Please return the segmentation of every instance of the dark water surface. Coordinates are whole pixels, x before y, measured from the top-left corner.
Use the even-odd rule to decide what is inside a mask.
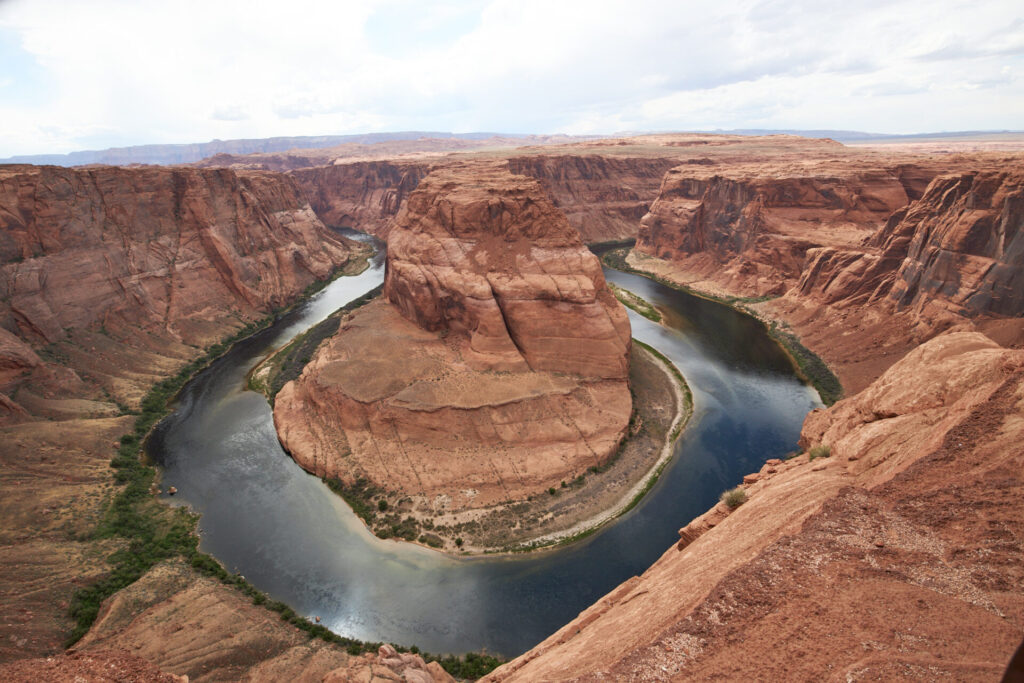
[[[383,280],[381,256],[360,276],[338,279],[301,308],[267,330],[239,344],[186,387],[174,412],[162,423],[148,445],[151,457],[164,468],[163,482],[180,490],[176,499],[201,513],[202,548],[266,593],[345,636],[417,646],[438,653],[480,650],[515,656],[539,642],[620,583],[642,572],[678,539],[676,530],[715,503],[720,493],[770,459],[794,449],[805,413],[819,405],[816,394],[795,377],[788,361],[758,323],[723,306],[678,292],[643,277],[607,270],[608,279],[656,304],[666,315],[667,328],[630,313],[634,336],[662,351],[681,369],[693,389],[697,411],[657,485],[631,513],[584,541],[556,551],[505,558],[452,558],[421,547],[373,537],[343,502],[314,477],[304,472],[282,451],[273,428],[271,410],[263,396],[245,389],[245,373],[267,353]]]

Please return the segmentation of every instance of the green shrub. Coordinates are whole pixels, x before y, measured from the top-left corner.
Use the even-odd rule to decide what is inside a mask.
[[[746,491],[741,487],[736,487],[736,488],[723,492],[720,499],[731,509],[735,509],[747,501],[747,496]]]
[[[830,457],[831,453],[830,446],[822,444],[811,448],[808,454],[808,459],[811,461],[818,458],[825,458]]]

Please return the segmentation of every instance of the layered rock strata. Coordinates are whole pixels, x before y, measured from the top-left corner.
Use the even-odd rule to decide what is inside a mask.
[[[656,197],[664,174],[679,161],[670,157],[624,157],[590,154],[546,154],[534,156],[513,156],[508,159],[509,170],[514,174],[530,176],[539,180],[559,209],[565,213],[571,225],[578,230],[584,242],[591,243],[636,239],[639,222]]]
[[[385,161],[345,163],[293,171],[291,175],[318,216],[331,227],[353,228],[385,239],[391,223],[408,196],[433,166],[427,162]]]
[[[840,169],[799,169],[795,172],[707,170],[680,165],[666,174],[658,196],[641,223],[636,249],[640,253],[679,263],[685,270],[711,279],[728,290],[740,290],[753,296],[782,294],[799,281],[808,250],[825,245],[855,246],[873,234],[892,212],[908,204],[907,190],[896,174],[883,171],[851,173]]]
[[[206,347],[301,294],[308,285],[353,259],[357,245],[334,235],[315,217],[290,179],[274,174],[159,168],[66,168],[0,166],[0,497],[0,610],[12,617],[0,623],[0,661],[46,655],[60,650],[73,625],[67,609],[74,591],[110,575],[107,559],[120,541],[94,539],[111,497],[111,460],[121,436],[131,431],[136,417],[128,412],[154,383],[173,375],[186,363],[202,355]]]
[[[111,167],[86,169],[17,166],[0,168],[0,374],[0,391],[11,392],[32,378],[26,399],[52,394],[74,399],[77,371],[91,371],[114,398],[126,404],[137,398],[126,383],[111,378],[126,371],[146,375],[145,364],[164,365],[151,356],[186,357],[254,318],[292,298],[307,285],[348,261],[356,245],[329,232],[302,198],[296,185],[283,175],[215,170]],[[43,366],[31,348],[44,346],[66,362],[61,370]],[[130,347],[139,360],[117,360],[119,347]]]
[[[837,679],[892,678],[927,671],[927,677],[998,678],[1024,633],[1024,550],[1016,540],[1024,536],[1024,420],[1024,351],[1004,349],[977,332],[942,335],[908,354],[864,392],[808,417],[800,443],[819,456],[768,462],[760,473],[744,478],[748,501],[732,512],[723,503],[680,531],[681,540],[642,575],[621,585],[537,647],[496,671],[487,681],[592,680],[818,679],[825,670]]]
[[[390,230],[384,297],[344,319],[337,334],[321,346],[299,379],[284,386],[275,401],[274,419],[282,442],[300,465],[318,475],[351,481],[361,476],[388,490],[404,492],[437,509],[479,507],[524,498],[607,460],[625,434],[632,406],[627,379],[630,330],[625,312],[606,286],[599,263],[534,180],[510,174],[500,166],[478,165],[437,170],[422,180]]]
[[[990,314],[1009,317],[1024,316],[1024,170],[962,173],[937,177],[920,199],[892,215],[884,226],[866,242],[867,251],[824,249],[810,253],[807,268],[799,285],[799,294],[829,303],[868,303],[887,299],[899,309],[909,309],[919,316],[932,319]]]

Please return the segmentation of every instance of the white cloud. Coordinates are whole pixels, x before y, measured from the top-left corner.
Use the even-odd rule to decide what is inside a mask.
[[[800,0],[689,2],[661,0],[489,0],[432,2],[405,0],[254,2],[133,2],[126,0],[11,0],[0,5],[0,58],[12,53],[46,71],[46,90],[29,98],[4,97],[0,104],[0,156],[140,143],[409,129],[579,133],[645,130],[757,127],[848,128],[883,132],[1020,127],[1024,117],[1024,90],[1018,75],[1024,65],[1024,11],[1017,0],[961,1],[868,0],[858,3]],[[0,63],[0,78],[7,94],[28,80]]]

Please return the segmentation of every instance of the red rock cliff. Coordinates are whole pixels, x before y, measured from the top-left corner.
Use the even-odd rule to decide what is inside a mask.
[[[780,294],[798,282],[808,250],[827,244],[856,245],[876,231],[891,213],[909,202],[906,190],[897,175],[886,172],[782,172],[766,169],[749,171],[711,172],[680,165],[665,176],[659,195],[641,224],[636,250],[640,253],[673,261],[689,272],[704,276],[731,290],[755,295]]]
[[[657,195],[665,172],[678,163],[678,159],[653,157],[620,157],[608,155],[578,154],[547,154],[535,156],[514,156],[509,158],[508,167],[512,173],[537,178],[549,194],[558,208],[565,213],[569,221],[579,232],[584,242],[591,243],[632,239],[636,237],[640,219],[645,215]]]
[[[296,170],[290,173],[319,217],[328,225],[335,227],[348,227],[385,238],[391,221],[398,212],[407,196],[430,170],[431,165],[423,162],[371,161],[347,163]]]
[[[275,174],[193,169],[99,167],[87,169],[15,166],[0,168],[0,324],[11,351],[0,364],[28,366],[35,361],[11,337],[27,345],[66,344],[71,366],[85,343],[80,336],[99,332],[111,342],[177,357],[192,355],[189,346],[205,346],[299,293],[307,285],[348,260],[353,243],[337,237],[324,227],[288,177]],[[115,396],[121,393],[112,379],[110,389]],[[107,370],[116,375],[116,360]]]

